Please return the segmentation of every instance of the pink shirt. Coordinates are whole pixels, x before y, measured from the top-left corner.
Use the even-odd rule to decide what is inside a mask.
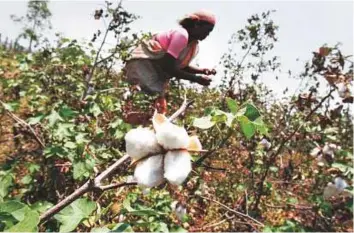
[[[185,28],[180,27],[179,28],[173,29],[169,31],[159,33],[156,35],[156,39],[161,45],[164,50],[175,58],[177,59],[182,50],[187,47],[188,43],[188,33]]]

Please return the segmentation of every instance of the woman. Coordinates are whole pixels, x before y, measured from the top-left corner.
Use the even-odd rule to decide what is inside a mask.
[[[159,113],[166,113],[167,107],[165,96],[167,90],[169,79],[174,78],[187,80],[197,83],[204,86],[210,85],[211,79],[207,76],[216,73],[214,69],[202,69],[197,67],[193,67],[189,65],[197,53],[198,49],[198,42],[205,39],[213,29],[215,24],[215,16],[211,13],[205,10],[200,10],[183,18],[179,23],[180,27],[154,35],[152,39],[143,42],[133,50],[131,58],[128,60],[124,70],[127,81],[133,86],[137,87],[146,93],[155,97],[155,107]],[[136,124],[147,120],[151,114],[144,114],[133,112],[129,112],[125,118],[128,123]]]

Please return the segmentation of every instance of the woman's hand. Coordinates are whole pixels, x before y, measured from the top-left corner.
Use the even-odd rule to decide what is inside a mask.
[[[205,68],[203,69],[202,70],[202,74],[209,75],[215,75],[216,74],[216,70],[215,69],[211,69]]]
[[[199,84],[205,86],[209,86],[211,82],[211,80],[208,76],[204,75],[198,75],[198,79],[195,81]]]

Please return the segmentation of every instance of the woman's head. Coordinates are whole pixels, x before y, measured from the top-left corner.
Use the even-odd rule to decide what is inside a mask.
[[[213,29],[216,21],[214,14],[211,13],[205,10],[201,10],[194,13],[188,15],[181,20],[180,20],[179,24],[187,30],[191,39],[194,40],[204,40],[209,34]]]

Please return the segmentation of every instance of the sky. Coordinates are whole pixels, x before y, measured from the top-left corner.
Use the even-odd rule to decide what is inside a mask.
[[[300,81],[288,78],[287,71],[291,69],[294,74],[299,73],[307,60],[311,59],[312,52],[324,44],[334,45],[338,42],[342,43],[341,49],[344,54],[353,54],[353,1],[226,1],[177,1],[125,0],[122,5],[129,11],[142,17],[132,24],[132,29],[137,31],[152,32],[164,31],[177,26],[177,20],[186,14],[202,8],[207,9],[215,13],[217,20],[216,26],[208,38],[200,43],[200,51],[195,61],[202,67],[215,68],[221,73],[219,63],[221,56],[226,52],[228,47],[227,43],[233,33],[242,28],[246,23],[247,18],[253,14],[269,10],[276,10],[272,17],[275,23],[279,26],[278,37],[273,53],[281,58],[282,70],[280,81],[274,81],[275,74],[266,74],[261,77],[261,81],[265,83],[279,95],[287,87],[292,91],[297,90]],[[87,41],[92,38],[93,33],[104,26],[102,21],[93,20],[94,9],[104,8],[104,1],[57,1],[50,1],[49,7],[53,15],[51,21],[54,29],[46,35],[52,37],[56,31],[68,37]],[[16,38],[22,27],[13,23],[10,18],[10,14],[25,15],[27,1],[8,1],[0,0],[0,33],[5,37]],[[240,57],[244,54],[236,52]],[[219,79],[218,75],[213,79]]]

